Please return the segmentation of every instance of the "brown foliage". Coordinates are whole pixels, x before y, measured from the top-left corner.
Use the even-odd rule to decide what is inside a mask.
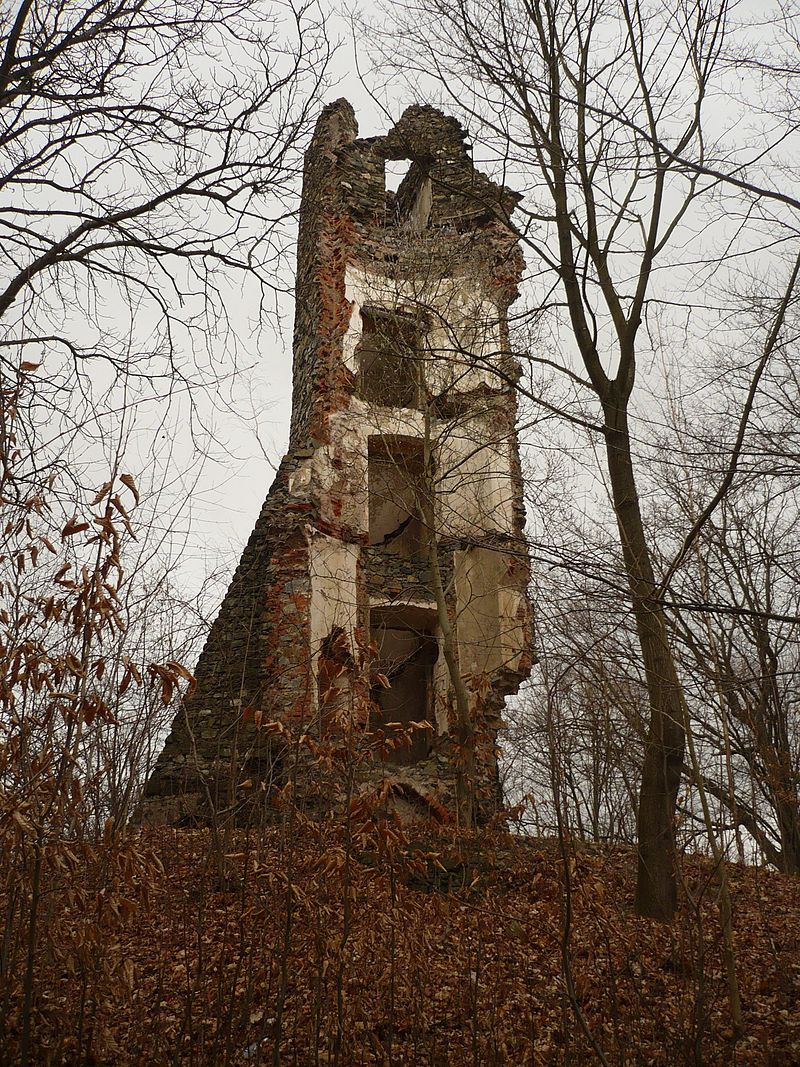
[[[593,1056],[567,994],[561,951],[565,885],[558,846],[495,833],[458,841],[449,829],[409,842],[392,819],[377,819],[356,830],[322,824],[233,835],[226,887],[220,889],[206,831],[149,831],[121,840],[111,834],[95,849],[61,847],[42,875],[49,926],[35,957],[33,1062],[125,1064],[551,1064],[592,1062]],[[800,992],[800,883],[759,869],[734,868],[731,874],[746,1034],[737,1043],[728,1022],[713,869],[705,859],[685,860],[683,907],[673,927],[633,917],[632,857],[627,849],[579,850],[570,854],[573,924],[569,933],[569,967],[578,1004],[609,1064],[671,1064],[696,1063],[789,1064],[800,1060],[800,1020],[793,1009]],[[19,1036],[19,996],[23,975],[12,970],[5,978],[5,1006],[10,1007],[7,1060],[11,1062]]]

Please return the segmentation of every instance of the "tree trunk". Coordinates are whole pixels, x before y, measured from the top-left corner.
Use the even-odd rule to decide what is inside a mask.
[[[437,607],[437,614],[442,640],[442,649],[455,697],[455,705],[457,722],[455,763],[456,767],[456,801],[459,829],[470,830],[475,824],[475,733],[469,706],[469,696],[462,676],[458,659],[457,640],[449,617],[438,557],[438,548],[435,535],[431,534],[429,556],[433,589]]]
[[[650,704],[650,717],[643,764],[637,820],[638,840],[638,866],[635,905],[637,914],[664,920],[673,918],[677,903],[675,832],[674,820],[685,745],[685,719],[683,695],[669,643],[663,610],[653,598],[656,587],[650,554],[645,537],[632,463],[625,401],[611,398],[604,403],[608,467],[625,568],[642,655]]]
[[[775,799],[775,809],[777,814],[781,843],[781,850],[782,856],[781,869],[783,873],[793,875],[800,874],[800,815],[794,793],[794,782],[788,782],[782,796]]]
[[[475,732],[471,714],[469,696],[460,668],[456,633],[451,622],[441,573],[436,522],[434,459],[430,436],[430,411],[426,407],[423,461],[425,476],[425,485],[417,496],[417,503],[423,517],[429,541],[429,560],[433,592],[437,609],[437,617],[442,639],[442,649],[454,693],[457,724],[455,733],[456,804],[459,829],[471,830],[475,822],[475,789],[476,775],[475,752]]]

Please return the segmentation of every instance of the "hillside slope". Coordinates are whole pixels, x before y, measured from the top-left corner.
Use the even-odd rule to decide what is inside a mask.
[[[763,870],[732,867],[736,944],[746,1030],[738,1040],[730,1028],[720,951],[713,867],[703,858],[684,859],[684,899],[679,919],[671,928],[633,917],[632,854],[624,848],[589,849],[492,833],[457,845],[450,830],[408,843],[386,823],[349,838],[341,827],[304,826],[238,834],[216,844],[209,830],[156,831],[108,840],[96,850],[65,844],[47,864],[33,979],[32,1063],[163,1064],[383,1064],[402,1065],[581,1064],[601,1061],[590,1042],[595,1042],[609,1064],[800,1064],[800,882]],[[5,979],[6,1063],[19,1045],[24,953],[18,952]]]

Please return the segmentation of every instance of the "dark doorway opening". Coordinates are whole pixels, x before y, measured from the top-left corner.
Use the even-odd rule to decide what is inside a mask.
[[[362,325],[362,337],[358,347],[359,387],[361,396],[369,402],[387,407],[418,408],[420,401],[420,330],[418,320],[412,315],[380,309],[365,309],[361,311]]]
[[[423,559],[428,555],[428,539],[420,504],[425,490],[422,441],[414,438],[398,436],[375,436],[369,438],[368,469],[369,512],[369,545],[391,555],[412,559]]]
[[[389,680],[390,688],[378,683],[372,688],[372,699],[376,709],[371,728],[385,731],[389,737],[409,728],[412,723],[428,722],[430,727],[412,728],[409,738],[391,748],[387,761],[396,765],[412,765],[427,757],[431,753],[435,717],[434,700],[433,669],[440,653],[430,614],[414,608],[393,608],[389,609],[373,609],[371,613],[371,637],[378,649],[377,670]]]

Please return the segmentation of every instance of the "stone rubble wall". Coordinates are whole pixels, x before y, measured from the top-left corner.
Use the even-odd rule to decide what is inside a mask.
[[[508,352],[506,310],[516,295],[523,262],[510,216],[519,197],[473,169],[465,131],[456,120],[426,105],[409,108],[387,136],[360,139],[352,106],[340,99],[322,111],[306,158],[298,240],[292,415],[289,450],[277,473],[196,667],[197,690],[177,715],[147,786],[138,819],[150,822],[185,822],[207,817],[211,810],[242,820],[258,809],[268,815],[278,789],[291,786],[295,800],[317,811],[333,804],[342,777],[316,760],[312,745],[293,746],[258,724],[278,719],[292,736],[320,737],[322,716],[318,679],[327,639],[341,626],[352,652],[338,685],[336,703],[362,731],[368,720],[369,665],[355,666],[368,640],[370,606],[433,602],[428,561],[396,556],[369,546],[365,515],[367,443],[377,416],[357,394],[357,373],[345,356],[344,345],[355,311],[346,282],[353,272],[400,287],[419,279],[422,270],[462,292],[473,291],[497,310],[500,353],[496,358],[497,375],[472,392],[442,398],[438,429],[446,431],[449,419],[481,413],[508,435],[509,516],[494,530],[489,517],[471,533],[440,537],[439,551],[452,621],[458,629],[458,570],[480,550],[496,552],[497,588],[481,592],[498,613],[510,604],[514,619],[499,622],[517,634],[519,647],[492,671],[488,692],[481,679],[471,679],[478,744],[478,810],[485,821],[502,807],[495,747],[505,696],[515,692],[530,670],[530,612],[519,452],[514,432],[516,363]],[[437,672],[438,729],[428,758],[401,768],[368,758],[357,765],[356,788],[377,789],[389,778],[400,808],[443,815],[454,810],[455,771],[449,727],[454,723],[453,701],[440,659]],[[385,162],[410,158],[410,167],[396,194],[385,190]]]

